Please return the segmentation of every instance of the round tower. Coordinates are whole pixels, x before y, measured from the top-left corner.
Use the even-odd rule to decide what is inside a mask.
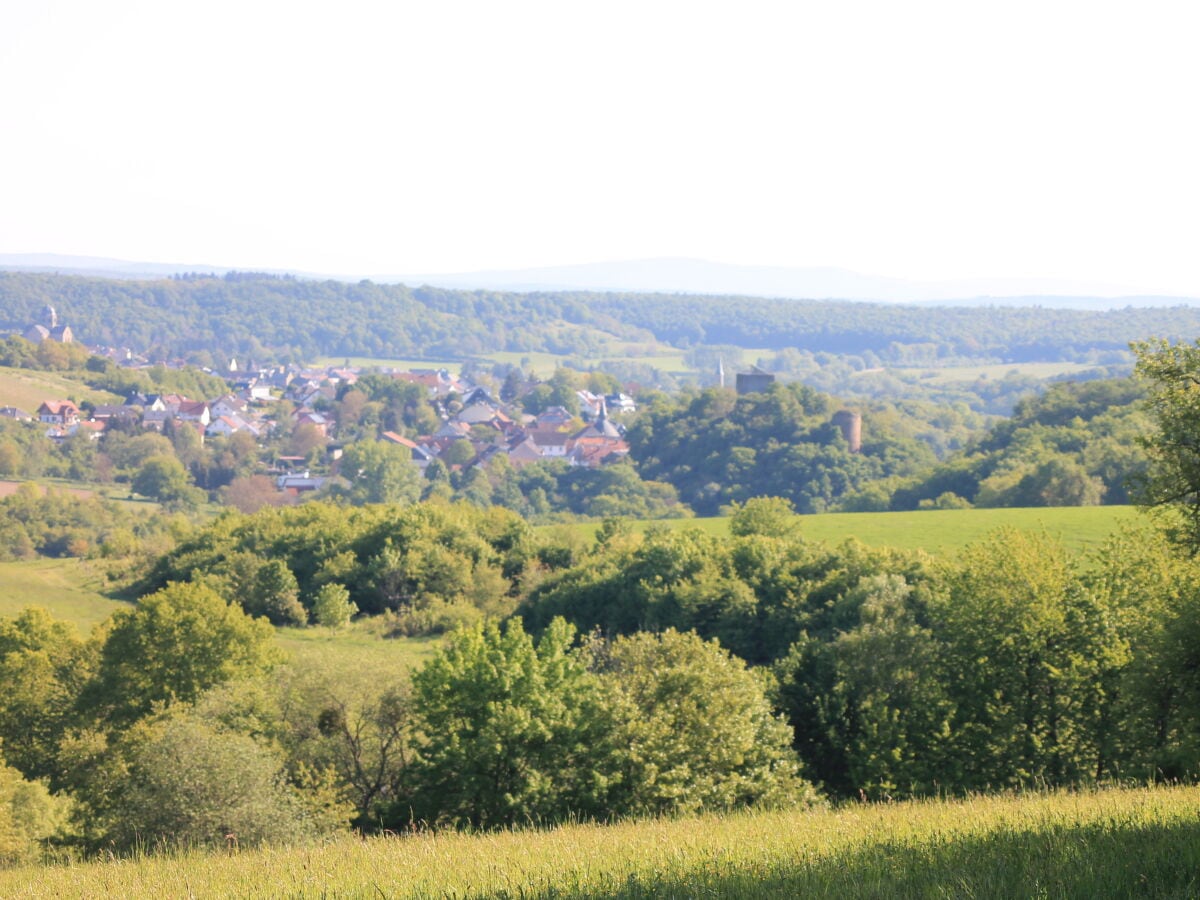
[[[845,409],[841,409],[832,416],[832,423],[840,429],[851,453],[860,453],[862,445],[862,419],[861,414]]]

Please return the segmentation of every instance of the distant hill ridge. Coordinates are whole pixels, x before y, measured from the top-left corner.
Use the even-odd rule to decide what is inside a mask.
[[[529,292],[586,291],[748,296],[784,299],[832,299],[976,306],[981,305],[1026,306],[1096,310],[1127,307],[1157,307],[1198,304],[1199,298],[1148,293],[1112,284],[1041,279],[978,279],[943,281],[915,281],[867,275],[836,267],[795,267],[734,265],[700,260],[663,258],[524,269],[432,274],[334,275],[292,270],[255,268],[267,274],[290,274],[301,278],[352,282],[364,279],[385,284],[427,285],[454,289]],[[49,254],[0,254],[0,270],[67,274],[132,279],[167,277],[180,272],[211,272],[220,276],[234,268],[207,264],[171,264]]]
[[[951,359],[1008,363],[1053,361],[1128,362],[1128,342],[1154,336],[1191,340],[1200,332],[1200,307],[1181,306],[1091,311],[1028,306],[929,306],[861,301],[771,299],[746,296],[567,291],[524,293],[310,279],[238,272],[143,279],[0,271],[0,331],[21,332],[50,303],[84,343],[131,347],[159,359],[207,356],[217,366],[230,356],[297,362],[323,357],[466,359],[499,352],[544,352],[575,359],[619,357],[657,342],[679,347],[726,345],[772,352],[787,349],[862,357],[865,365],[928,365]]]

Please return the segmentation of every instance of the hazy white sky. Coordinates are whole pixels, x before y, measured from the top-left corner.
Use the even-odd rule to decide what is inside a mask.
[[[537,2],[393,2],[281,0],[12,0],[0,10],[1,163],[0,252],[42,252],[351,274],[432,273],[667,256],[750,264],[847,267],[865,273],[913,278],[1008,276],[1101,280],[1145,290],[1200,293],[1200,126],[1195,119],[1200,57],[1194,48],[1200,11],[1188,3],[940,2]]]

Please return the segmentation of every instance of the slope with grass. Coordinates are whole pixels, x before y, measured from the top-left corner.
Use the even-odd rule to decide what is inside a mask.
[[[1141,515],[1137,508],[1128,506],[1095,506],[1091,507],[1008,508],[865,513],[831,513],[799,517],[797,521],[803,535],[809,539],[836,544],[852,537],[870,546],[886,546],[908,550],[920,549],[934,556],[952,555],[966,545],[978,541],[990,532],[1005,527],[1044,532],[1061,540],[1073,551],[1082,552],[1096,548],[1123,525],[1135,523]],[[695,528],[719,536],[728,534],[729,517],[712,517],[634,522],[630,525],[639,532],[655,526],[676,529]],[[599,526],[595,522],[575,525],[540,526],[547,529],[568,529],[587,539],[594,537]]]
[[[1032,896],[1109,897],[1188,897],[1200,891],[1200,789],[1176,787],[996,797],[846,807],[839,810],[764,812],[487,834],[426,833],[407,837],[347,838],[319,847],[208,855],[190,854],[0,871],[0,895],[50,897],[231,896],[548,897],[1009,897]]]
[[[71,622],[84,633],[110,616],[113,612],[128,605],[105,595],[106,583],[102,573],[85,560],[69,558],[65,559],[39,559],[30,561],[0,562],[0,618],[12,618],[29,606],[43,606],[56,618]]]
[[[93,389],[73,378],[63,374],[5,367],[0,367],[0,406],[14,406],[33,415],[42,402],[49,400],[59,400],[71,397],[78,402],[87,401],[95,403],[118,403],[122,401],[117,395]]]

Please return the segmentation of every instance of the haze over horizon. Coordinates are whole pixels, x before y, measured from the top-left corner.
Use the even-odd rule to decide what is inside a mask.
[[[758,270],[840,270],[905,283],[1068,285],[1092,286],[1088,294],[1200,296],[1200,171],[1195,165],[1200,138],[1186,115],[1200,64],[1191,47],[1191,9],[1183,3],[1150,3],[1131,12],[1076,2],[1014,2],[995,9],[926,0],[914,4],[749,2],[736,9],[668,0],[650,5],[619,0],[598,9],[522,0],[509,4],[387,4],[350,0],[333,11],[310,0],[214,0],[201,11],[143,0],[12,4],[0,14],[0,68],[10,140],[0,145],[0,163],[10,175],[0,219],[0,254],[44,254],[368,276],[454,275],[599,266],[614,261],[685,260]]]

